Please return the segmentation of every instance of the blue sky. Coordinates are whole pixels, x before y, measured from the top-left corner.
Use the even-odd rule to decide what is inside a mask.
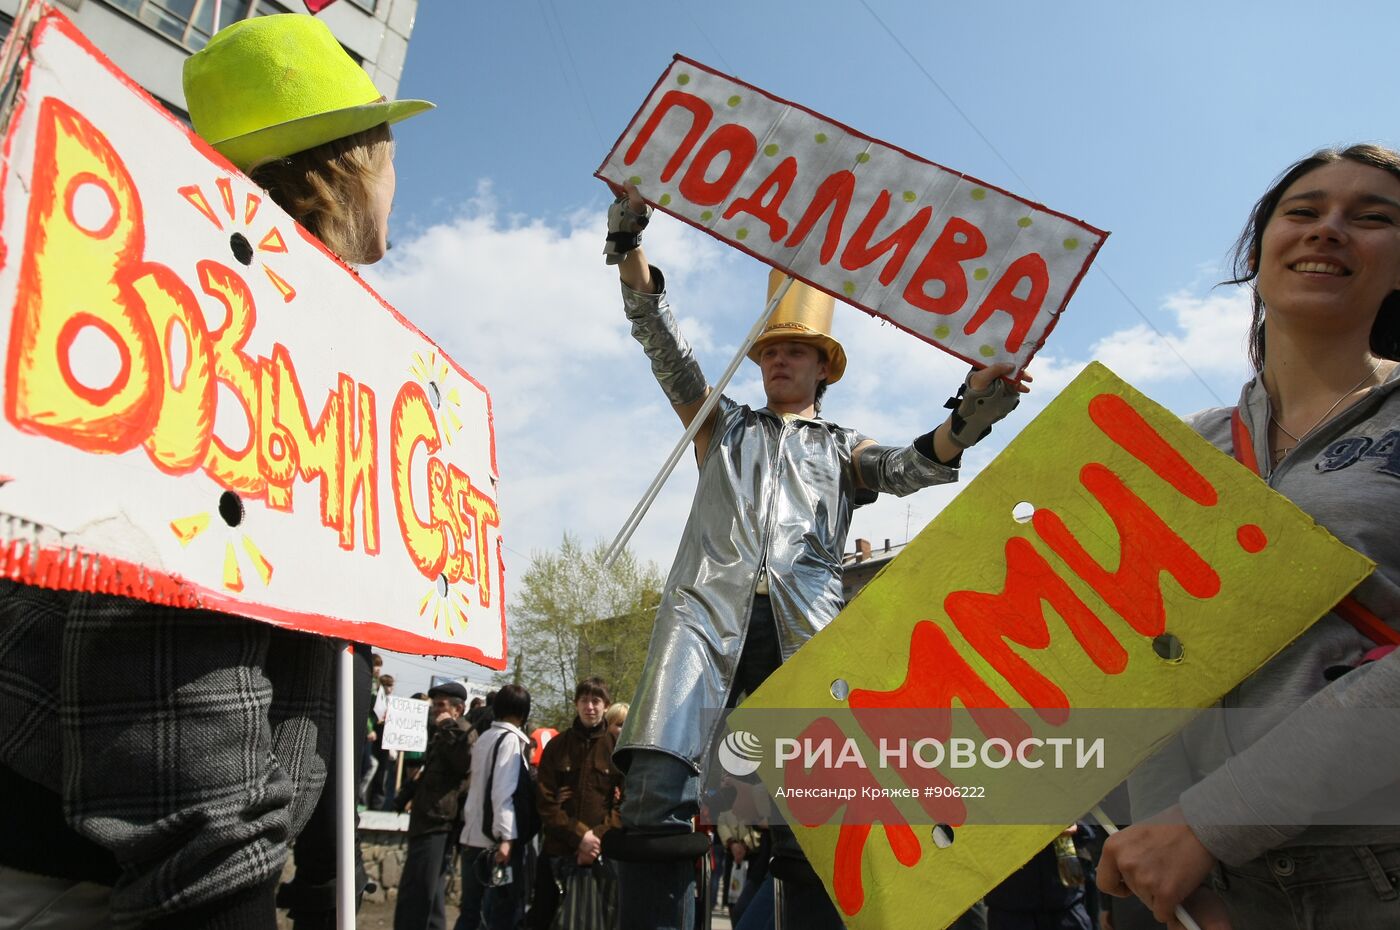
[[[439,109],[398,126],[398,185],[390,257],[366,276],[492,391],[498,430],[508,593],[534,552],[556,546],[565,530],[591,540],[611,538],[680,432],[622,324],[614,273],[601,263],[602,215],[610,196],[592,173],[677,51],[874,136],[1109,230],[1110,238],[1036,363],[1037,392],[966,464],[969,474],[982,466],[1087,360],[1098,358],[1151,396],[1180,413],[1234,400],[1243,376],[1243,294],[1213,285],[1252,202],[1289,162],[1319,146],[1365,140],[1395,144],[1396,76],[1388,39],[1400,24],[1400,12],[1387,3],[1183,2],[1167,6],[1117,2],[957,4],[887,0],[593,4],[532,0],[504,4],[424,0],[398,95],[434,100]],[[829,394],[825,414],[887,442],[906,441],[936,424],[942,401],[962,378],[961,364],[850,309],[837,309],[837,332],[851,356],[851,374]],[[660,217],[646,235],[649,258],[666,270],[674,304],[707,372],[717,377],[762,306],[765,267],[674,221]],[[636,551],[668,567],[693,490],[693,470],[683,463],[635,537]],[[917,533],[956,492],[953,488],[880,503],[858,513],[852,535],[880,540]],[[746,364],[730,391],[742,401],[762,400],[754,369]],[[1139,309],[1191,364],[1189,369],[1145,324]],[[426,681],[425,660],[416,659],[396,671]]]

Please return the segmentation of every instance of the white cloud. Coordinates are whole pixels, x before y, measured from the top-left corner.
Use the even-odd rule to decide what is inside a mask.
[[[1166,335],[1171,350],[1145,323],[1113,333],[1091,346],[1090,355],[1135,384],[1157,382],[1181,377],[1185,373],[1182,358],[1205,376],[1238,373],[1246,355],[1245,343],[1250,315],[1249,297],[1246,291],[1237,288],[1212,292],[1201,298],[1181,291],[1169,296],[1162,308],[1176,319],[1176,333]]]

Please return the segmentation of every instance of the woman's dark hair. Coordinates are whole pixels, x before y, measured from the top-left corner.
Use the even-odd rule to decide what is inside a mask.
[[[826,392],[828,385],[827,379],[822,379],[818,384],[816,388],[813,406],[816,414],[820,414],[822,401],[823,397]],[[830,359],[826,350],[818,346],[819,361],[823,364],[830,365]]]
[[[1222,284],[1247,284],[1251,285],[1252,317],[1249,339],[1249,358],[1255,369],[1262,372],[1265,352],[1264,303],[1253,283],[1258,275],[1262,236],[1285,191],[1301,177],[1320,167],[1345,160],[1380,169],[1400,180],[1400,153],[1375,144],[1356,144],[1343,149],[1322,149],[1297,162],[1280,175],[1255,205],[1247,223],[1231,252],[1233,277]],[[1400,291],[1392,291],[1381,303],[1370,337],[1370,352],[1382,358],[1400,361]]]
[[[495,720],[501,720],[507,717],[517,718],[523,721],[528,719],[531,706],[531,698],[528,691],[522,686],[515,684],[509,684],[504,686],[497,692],[493,706]]]
[[[587,696],[600,698],[606,706],[612,703],[607,683],[601,678],[595,676],[580,681],[576,687],[574,695],[575,703],[581,698]]]

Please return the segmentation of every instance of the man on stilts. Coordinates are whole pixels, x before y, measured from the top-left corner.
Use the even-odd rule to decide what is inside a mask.
[[[603,853],[621,864],[622,929],[693,928],[694,862],[709,849],[706,836],[692,832],[704,769],[722,708],[734,706],[837,615],[842,606],[841,559],[854,505],[880,491],[902,496],[927,486],[955,481],[962,454],[1014,408],[1026,386],[1002,381],[1013,366],[995,365],[972,373],[949,406],[953,412],[943,424],[904,447],[886,446],[818,417],[825,386],[838,381],[846,369],[845,349],[829,334],[835,301],[818,290],[794,281],[748,355],[762,370],[767,405],[757,411],[723,396],[693,439],[700,478],[688,521],[659,608],[643,675],[616,753],[626,773],[621,829],[607,833]],[[711,390],[669,310],[662,273],[647,263],[639,243],[651,211],[631,185],[609,211],[608,262],[619,266],[625,312],[663,390],[686,426],[696,417]],[[781,909],[786,927],[810,930],[841,926],[841,920],[789,830],[776,828],[772,872],[783,881]],[[784,277],[776,271],[770,279],[770,300]]]

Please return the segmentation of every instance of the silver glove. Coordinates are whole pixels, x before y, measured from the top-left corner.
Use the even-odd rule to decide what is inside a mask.
[[[649,205],[643,205],[641,214],[630,209],[628,197],[624,195],[618,197],[610,206],[608,212],[608,232],[604,249],[607,265],[618,265],[627,254],[640,246],[642,232],[648,224],[654,209]]]
[[[1002,379],[996,379],[986,388],[978,390],[971,387],[971,371],[955,397],[950,398],[944,406],[952,410],[952,428],[949,434],[950,440],[961,449],[969,448],[989,434],[992,425],[1001,420],[1017,407],[1021,396]]]

